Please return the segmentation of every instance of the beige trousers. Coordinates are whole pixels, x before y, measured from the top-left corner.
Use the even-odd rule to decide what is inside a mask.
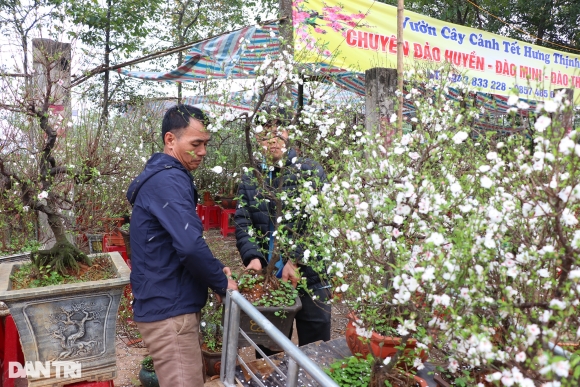
[[[199,337],[199,331],[200,313],[191,313],[177,316],[154,322],[137,322],[138,328],[153,360],[156,373],[161,387],[204,387],[204,375],[205,375]]]

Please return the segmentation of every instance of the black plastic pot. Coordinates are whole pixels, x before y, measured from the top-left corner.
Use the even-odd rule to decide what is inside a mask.
[[[142,386],[145,387],[159,387],[159,382],[156,375],[155,371],[150,371],[144,368],[141,368],[141,369],[138,376]]]
[[[268,320],[286,336],[288,336],[292,328],[295,315],[302,307],[302,305],[299,297],[296,297],[296,301],[294,305],[289,307],[256,307]],[[274,351],[280,351],[282,350],[254,321],[249,318],[245,312],[240,311],[240,329],[244,331],[256,344],[262,345]],[[240,333],[238,343],[238,348],[246,347],[250,345]],[[279,316],[275,315],[276,312],[281,312]]]

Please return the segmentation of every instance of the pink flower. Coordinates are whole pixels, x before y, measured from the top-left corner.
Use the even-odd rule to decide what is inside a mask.
[[[361,13],[362,14],[355,14],[353,16],[352,14],[353,18],[363,19],[367,16],[366,15]]]
[[[321,34],[325,34],[327,32],[324,29],[317,27],[313,30],[317,33]]]
[[[327,49],[328,50],[324,50],[323,55],[328,56],[332,56],[332,55],[331,51]]]
[[[293,13],[293,22],[296,23],[302,23],[310,16],[309,13],[305,12],[301,12],[295,11]]]
[[[330,27],[336,32],[342,31],[342,27],[340,23],[336,22],[331,22],[333,23],[329,23],[326,25]]]
[[[342,7],[338,6],[333,6],[335,7],[324,7],[322,8],[323,12],[337,13],[342,11]]]
[[[325,14],[323,18],[325,20],[332,22],[334,22],[338,20],[338,15],[336,14]]]
[[[347,22],[347,25],[351,27],[355,27],[357,24],[357,22],[352,21],[348,21],[350,22]]]

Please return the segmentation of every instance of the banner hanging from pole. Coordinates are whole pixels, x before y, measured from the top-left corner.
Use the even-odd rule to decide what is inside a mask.
[[[405,10],[403,22],[404,32],[403,50],[405,66],[408,68],[417,64],[442,64],[449,61],[457,71],[451,75],[451,82],[463,82],[475,87],[480,91],[493,94],[506,95],[515,87],[522,98],[540,100],[553,95],[555,89],[570,88],[580,89],[580,56],[554,50],[479,30],[442,21]],[[360,72],[375,67],[397,68],[397,8],[370,0],[294,0],[293,17],[295,54],[298,61],[310,63],[324,63],[337,67]]]

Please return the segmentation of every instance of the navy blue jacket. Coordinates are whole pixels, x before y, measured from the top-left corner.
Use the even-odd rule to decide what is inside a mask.
[[[133,208],[130,225],[132,260],[131,284],[134,297],[133,309],[135,321],[142,322],[158,321],[182,314],[199,312],[205,304],[207,299],[208,287],[221,294],[225,294],[228,283],[226,275],[222,271],[224,265],[214,257],[203,238],[203,228],[202,223],[196,212],[197,194],[191,175],[178,160],[164,153],[158,153],[153,155],[147,163],[144,170],[128,187],[127,197]]]

